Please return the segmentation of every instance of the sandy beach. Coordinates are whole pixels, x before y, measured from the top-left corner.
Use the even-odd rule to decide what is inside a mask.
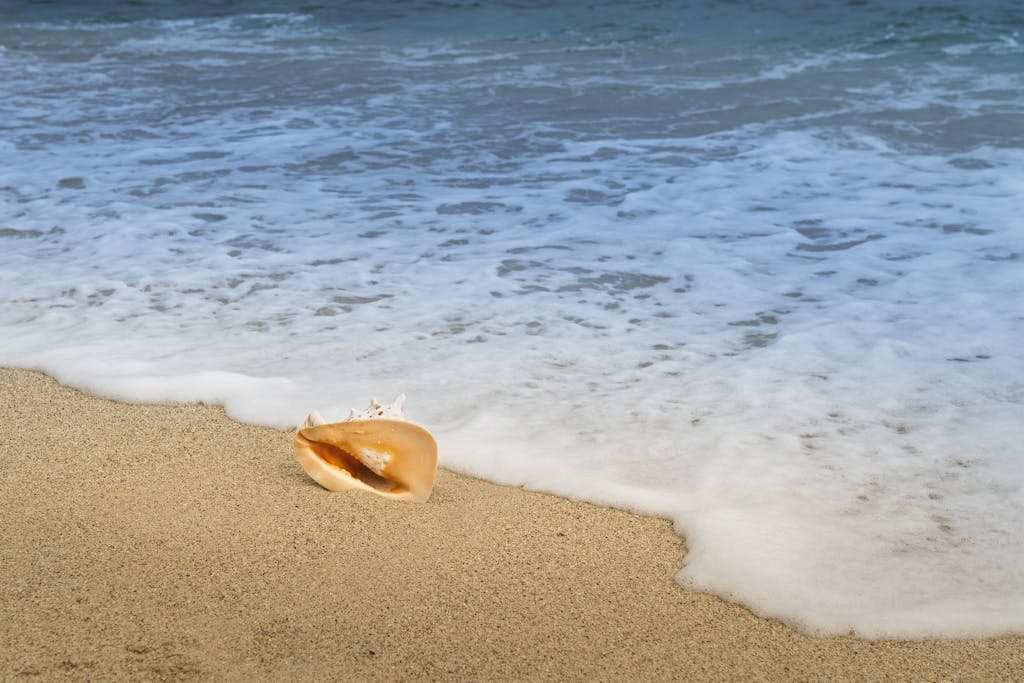
[[[390,502],[367,494],[328,493],[309,480],[292,459],[291,433],[237,424],[216,407],[126,405],[84,395],[33,371],[0,370],[0,499],[0,680],[609,680],[1024,680],[1024,638],[928,642],[878,642],[810,637],[712,596],[684,590],[672,580],[687,551],[668,522],[489,483],[442,471],[427,505]]]

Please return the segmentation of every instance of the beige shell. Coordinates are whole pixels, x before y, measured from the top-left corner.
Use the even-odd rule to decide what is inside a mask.
[[[298,431],[294,441],[296,458],[306,473],[322,486],[332,491],[360,489],[391,498],[422,502],[429,498],[434,484],[437,464],[437,447],[435,439],[425,428],[400,419],[358,419],[332,423],[317,424],[321,419],[315,412]]]

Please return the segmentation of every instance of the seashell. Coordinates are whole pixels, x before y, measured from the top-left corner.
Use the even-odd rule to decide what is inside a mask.
[[[306,473],[325,488],[332,491],[359,489],[392,498],[422,502],[429,498],[434,484],[437,464],[437,445],[432,435],[424,428],[403,419],[402,407],[405,396],[401,394],[392,405],[383,406],[374,400],[366,411],[352,411],[346,421],[329,423],[314,410],[296,434],[294,442],[296,458]]]

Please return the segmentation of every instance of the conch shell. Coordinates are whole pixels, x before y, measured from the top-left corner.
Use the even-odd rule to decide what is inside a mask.
[[[434,484],[437,464],[437,446],[434,438],[426,429],[404,420],[402,408],[406,396],[400,395],[393,404],[384,406],[374,400],[366,411],[352,410],[345,421],[328,423],[314,410],[296,434],[294,442],[296,458],[306,473],[322,486],[332,491],[359,489],[391,498],[422,502],[429,498]]]

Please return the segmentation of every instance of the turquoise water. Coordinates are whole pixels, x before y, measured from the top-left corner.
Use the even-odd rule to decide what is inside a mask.
[[[73,6],[8,2],[0,28],[0,364],[43,369],[68,383],[121,400],[218,402],[239,420],[281,427],[297,426],[311,408],[339,418],[351,407],[406,392],[410,416],[438,433],[442,465],[489,479],[669,517],[691,548],[677,578],[813,632],[906,637],[1024,632],[1024,353],[1022,349],[1024,208],[1024,12],[1013,1],[923,8],[917,3],[344,3],[77,3]]]

